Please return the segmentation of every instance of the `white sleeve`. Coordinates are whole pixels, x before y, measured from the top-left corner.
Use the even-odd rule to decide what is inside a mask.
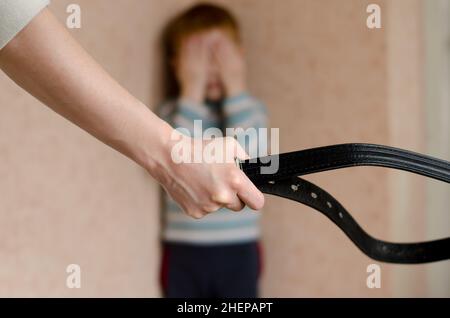
[[[0,0],[0,50],[23,29],[39,12],[49,4],[49,0]]]

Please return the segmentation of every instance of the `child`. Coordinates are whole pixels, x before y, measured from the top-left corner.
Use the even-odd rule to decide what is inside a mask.
[[[245,65],[238,26],[235,20],[227,10],[214,5],[201,4],[193,7],[177,17],[170,23],[165,33],[164,42],[168,67],[167,74],[167,101],[160,107],[160,116],[174,126],[188,129],[193,134],[194,120],[202,120],[203,129],[214,127],[222,129],[225,135],[225,128],[253,128],[257,129],[266,127],[266,114],[264,106],[247,92],[245,80]],[[200,220],[191,219],[183,215],[181,210],[170,197],[165,196],[163,235],[162,286],[166,297],[257,297],[257,288],[260,269],[259,238],[259,213],[246,208],[242,213],[234,213],[226,208],[212,213]],[[257,138],[247,139],[246,152],[254,153],[258,143]]]

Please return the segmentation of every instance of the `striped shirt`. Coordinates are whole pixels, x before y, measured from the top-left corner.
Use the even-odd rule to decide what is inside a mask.
[[[267,118],[265,106],[255,98],[245,93],[225,100],[219,104],[199,104],[184,100],[173,100],[166,102],[160,107],[159,115],[175,128],[184,128],[194,137],[194,121],[201,120],[203,131],[209,128],[219,128],[225,134],[225,128],[243,128],[236,135],[239,141],[247,139],[243,145],[245,149],[251,156],[256,155],[258,150],[266,151],[267,141],[259,139],[259,128],[267,128]],[[164,193],[163,222],[163,229],[162,233],[164,241],[204,245],[238,243],[254,241],[258,239],[260,234],[259,225],[259,213],[247,207],[242,211],[237,213],[227,209],[223,208],[198,220],[192,218],[184,214],[182,210],[171,197]],[[255,128],[257,134],[245,134],[246,128]]]

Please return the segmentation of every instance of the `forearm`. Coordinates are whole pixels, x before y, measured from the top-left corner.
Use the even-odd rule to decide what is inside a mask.
[[[4,48],[0,52],[0,67],[18,84],[55,111],[82,128],[100,140],[114,148],[148,169],[158,164],[155,154],[162,155],[170,137],[171,127],[156,116],[144,105],[130,94],[116,82],[74,41],[68,33],[56,20],[48,10],[44,10]]]

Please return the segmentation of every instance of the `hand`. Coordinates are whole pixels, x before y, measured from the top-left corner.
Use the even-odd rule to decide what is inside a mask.
[[[242,159],[248,158],[245,152],[234,138],[217,138],[208,142],[199,140],[203,147],[198,147],[193,139],[177,133],[178,145],[185,149],[194,149],[189,154],[189,158],[193,157],[195,153],[205,153],[204,149],[218,149],[215,163],[205,163],[209,158],[202,157],[201,163],[183,163],[177,164],[169,157],[163,169],[152,169],[159,174],[154,176],[171,196],[187,214],[195,218],[200,218],[223,207],[236,211],[242,210],[246,204],[255,211],[261,209],[264,203],[264,196],[246,176],[242,171],[237,168],[234,161],[235,157]]]
[[[209,45],[206,38],[199,35],[195,35],[185,40],[181,47],[180,54],[177,63],[177,75],[181,88],[181,97],[200,103],[204,100],[207,77],[207,69],[209,61]]]
[[[241,48],[236,45],[227,35],[221,35],[217,40],[216,44],[213,48],[213,55],[216,62],[217,63],[222,80],[225,86],[227,96],[229,97],[238,95],[246,90],[246,74],[244,57]]]

